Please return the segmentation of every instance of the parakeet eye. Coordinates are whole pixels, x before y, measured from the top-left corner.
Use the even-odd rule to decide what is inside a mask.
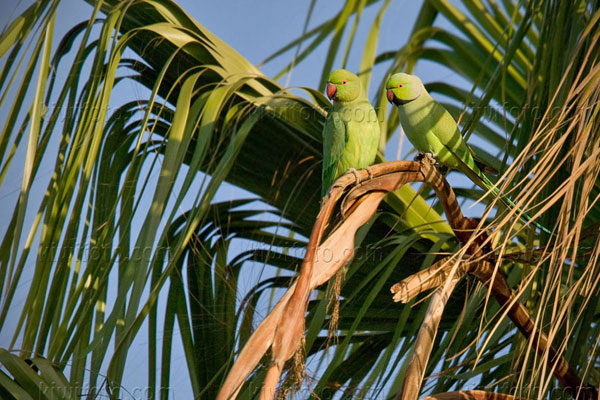
[[[343,80],[342,83],[344,85],[348,84],[347,83],[347,80]]]
[[[403,86],[403,84],[398,84],[398,88],[402,88]]]

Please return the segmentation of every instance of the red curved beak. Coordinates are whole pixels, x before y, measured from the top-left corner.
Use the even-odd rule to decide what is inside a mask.
[[[390,103],[393,103],[395,99],[395,96],[392,89],[388,89],[387,92],[387,98]]]
[[[326,87],[326,91],[327,97],[331,100],[333,99],[336,93],[337,89],[335,85],[331,83],[328,82]]]

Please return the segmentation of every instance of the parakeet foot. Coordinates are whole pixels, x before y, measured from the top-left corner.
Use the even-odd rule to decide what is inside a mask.
[[[437,162],[433,153],[426,153],[420,152],[415,156],[414,160],[420,162],[427,161],[431,163],[431,164],[435,164]]]
[[[356,180],[356,184],[360,184],[361,182],[360,176],[358,172],[355,168],[350,168],[345,172],[348,173],[352,173],[354,176]]]
[[[364,169],[366,169],[369,175],[369,178],[367,179],[372,180],[374,177],[374,175],[372,170],[370,166],[368,166]]]

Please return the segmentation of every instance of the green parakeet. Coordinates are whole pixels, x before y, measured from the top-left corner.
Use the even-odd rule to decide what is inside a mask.
[[[500,196],[497,188],[493,188],[494,184],[485,176],[476,163],[471,149],[467,146],[455,121],[448,111],[431,97],[425,88],[421,80],[416,76],[404,73],[398,73],[391,76],[386,85],[387,100],[397,106],[400,122],[405,133],[408,138],[418,151],[425,153],[432,153],[438,162],[448,167],[462,172],[479,186],[486,190],[492,189],[491,193],[496,196],[509,208],[515,207],[514,203],[504,196]],[[535,225],[549,234],[549,230],[534,221]],[[525,215],[526,220],[530,220],[530,216]]]
[[[333,106],[328,115],[323,131],[322,197],[324,196],[336,179],[349,170],[366,168],[374,163],[379,144],[380,130],[376,112],[368,100],[358,77],[354,73],[341,69],[331,72],[327,81],[326,92],[329,99],[333,101]]]

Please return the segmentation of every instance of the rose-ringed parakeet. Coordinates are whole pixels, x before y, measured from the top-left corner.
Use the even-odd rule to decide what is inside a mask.
[[[388,101],[397,106],[400,122],[405,133],[408,138],[418,151],[425,153],[431,153],[437,161],[448,167],[462,172],[475,183],[486,191],[491,189],[492,195],[499,197],[506,207],[511,208],[515,207],[514,202],[504,196],[500,196],[498,189],[494,185],[483,173],[476,163],[471,149],[467,146],[455,121],[448,111],[431,97],[420,79],[416,76],[404,73],[398,73],[391,76],[387,82],[386,87]],[[545,232],[550,233],[548,229],[533,221],[533,224]],[[529,216],[525,215],[526,221],[530,220]]]
[[[349,71],[341,69],[331,72],[327,81],[326,92],[329,99],[333,101],[333,106],[329,113],[323,129],[323,146],[322,197],[326,194],[335,180],[349,170],[353,171],[369,167],[374,163],[379,144],[380,130],[376,112],[368,100],[358,77]]]

